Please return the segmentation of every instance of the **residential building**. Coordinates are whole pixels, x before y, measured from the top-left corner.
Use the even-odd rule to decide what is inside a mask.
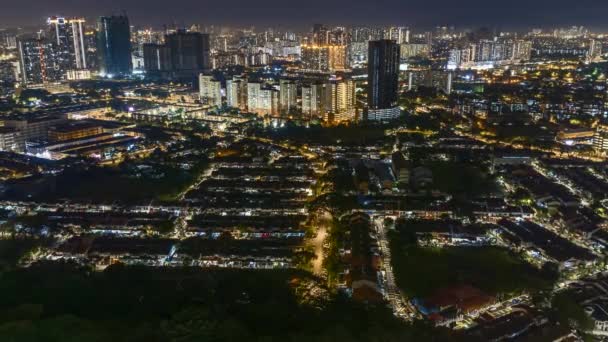
[[[207,105],[214,107],[222,107],[221,81],[216,80],[213,76],[208,75],[200,74],[199,79],[199,91],[200,99],[202,104]]]
[[[30,38],[28,39],[20,39],[18,43],[20,63],[20,77],[21,83],[25,85],[40,84],[59,81],[64,77],[57,55],[55,45],[45,39]]]
[[[294,80],[284,79],[279,80],[280,102],[280,110],[282,114],[288,114],[294,112],[297,108],[297,85]]]
[[[232,80],[226,80],[226,93],[227,103],[228,107],[237,108],[246,112],[248,103],[247,102],[247,78],[240,76],[234,76]]]

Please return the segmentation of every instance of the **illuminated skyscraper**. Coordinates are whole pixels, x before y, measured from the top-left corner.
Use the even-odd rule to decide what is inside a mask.
[[[126,16],[111,16],[107,17],[100,17],[97,24],[97,51],[99,59],[99,70],[101,74],[110,75],[127,75],[132,73],[132,68],[130,30],[129,21]]]
[[[260,115],[264,115],[277,116],[279,113],[279,98],[278,91],[272,88],[264,86],[263,84],[256,82],[250,82],[247,84],[248,94],[248,111]]]
[[[85,34],[85,20],[80,18],[74,18],[69,21],[72,42],[71,46],[73,53],[75,65],[76,69],[85,69],[88,67],[86,55]]]
[[[325,48],[314,45],[302,45],[301,50],[301,54],[302,64],[304,69],[318,71],[325,71],[329,70],[329,50]]]
[[[301,47],[302,59],[303,65],[305,69],[317,71],[341,71],[347,69],[346,45],[328,45],[322,46],[312,45],[304,45]]]
[[[313,83],[302,86],[302,113],[305,118],[310,119],[319,117],[323,117],[324,111],[324,96],[326,85],[320,82],[318,83]]]
[[[60,60],[57,56],[56,45],[48,41],[41,39],[32,38],[30,39],[19,39],[18,44],[20,63],[20,79],[23,84],[39,84],[58,81],[62,79],[64,75],[58,61]]]
[[[72,18],[68,19],[60,17],[52,17],[47,20],[49,27],[49,40],[56,45],[56,49],[59,57],[65,60],[61,63],[65,69],[85,69],[88,67],[86,54],[85,31],[85,20],[81,18]]]
[[[247,78],[240,76],[234,76],[232,80],[226,80],[226,90],[227,104],[229,107],[238,108],[241,110],[246,111],[247,109]]]
[[[221,86],[221,82],[215,79],[213,76],[200,74],[199,81],[200,99],[203,104],[208,105],[214,107],[221,107],[222,105]]]
[[[399,74],[400,52],[399,45],[392,40],[369,41],[368,70],[368,119],[373,120],[386,120],[395,118],[400,115],[400,110],[398,106],[398,89],[399,85],[398,78]]]
[[[386,39],[394,40],[399,44],[404,44],[409,43],[409,29],[408,29],[404,27],[391,27],[387,30],[386,35]]]
[[[297,85],[294,80],[285,79],[281,79],[279,83],[280,91],[280,101],[281,113],[286,114],[291,112],[295,110],[297,106]]]
[[[2,46],[8,49],[16,49],[17,47],[17,38],[15,37],[17,36],[5,34],[7,35],[3,35],[1,40],[0,42],[0,46]]]
[[[329,56],[328,65],[330,71],[341,71],[347,69],[347,64],[346,45],[332,45],[327,47],[329,49],[328,58]]]
[[[54,43],[58,46],[68,46],[70,42],[68,35],[68,22],[65,18],[59,17],[51,17],[46,21],[49,26],[49,40]]]

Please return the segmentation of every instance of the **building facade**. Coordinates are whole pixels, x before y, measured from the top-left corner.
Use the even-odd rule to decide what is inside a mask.
[[[200,99],[202,104],[207,105],[214,107],[222,107],[221,82],[215,79],[213,76],[201,74],[199,77],[199,91]]]
[[[129,20],[126,16],[111,16],[107,17],[99,17],[97,24],[97,52],[99,60],[99,72],[103,75],[129,75],[132,71],[131,44]]]
[[[368,120],[389,120],[399,117],[400,111],[398,104],[399,78],[400,51],[399,46],[395,41],[391,40],[369,41],[368,58],[368,83],[367,87],[368,103]]]

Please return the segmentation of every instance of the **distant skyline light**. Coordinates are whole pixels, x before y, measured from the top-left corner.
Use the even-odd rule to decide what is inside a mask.
[[[300,29],[307,28],[313,23],[342,24],[346,25],[361,24],[391,25],[389,24],[429,27],[437,25],[453,25],[460,27],[488,26],[507,29],[575,25],[582,25],[592,28],[603,29],[607,28],[608,1],[598,0],[515,0],[508,1],[468,0],[455,1],[451,0],[366,0],[315,0],[299,1],[269,0],[258,2],[247,0],[217,1],[182,0],[106,0],[102,1],[84,0],[77,1],[71,0],[5,0],[0,11],[0,27],[42,25],[46,17],[54,15],[94,17],[109,14],[126,12],[134,25],[188,24],[197,23],[206,25],[219,24],[245,26],[253,25],[261,27],[272,26],[294,27]]]

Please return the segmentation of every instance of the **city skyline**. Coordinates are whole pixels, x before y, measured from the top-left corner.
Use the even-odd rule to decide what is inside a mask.
[[[54,15],[94,17],[101,15],[109,15],[126,13],[131,19],[133,25],[186,25],[192,23],[201,23],[210,25],[267,26],[278,26],[302,29],[309,29],[311,22],[322,22],[330,24],[347,25],[367,24],[376,25],[407,25],[427,28],[439,25],[454,25],[460,28],[479,27],[483,26],[504,29],[520,29],[536,27],[582,25],[594,29],[606,29],[608,25],[602,14],[608,12],[608,3],[586,0],[579,1],[576,7],[569,2],[562,0],[549,2],[516,0],[508,3],[490,5],[480,0],[469,0],[456,3],[445,0],[436,1],[432,5],[423,1],[415,1],[401,2],[393,0],[387,0],[380,2],[348,2],[344,0],[334,1],[330,4],[316,0],[305,3],[285,3],[274,0],[261,6],[238,0],[228,3],[201,4],[191,0],[181,0],[171,6],[160,0],[147,1],[144,6],[137,0],[122,1],[110,0],[103,3],[94,3],[90,1],[80,2],[76,5],[67,0],[61,0],[50,3],[38,0],[28,0],[15,3],[4,9],[0,15],[3,28],[17,26],[37,26],[41,19]]]
[[[0,61],[0,294],[0,341],[338,341],[343,342],[402,341],[606,341],[608,336],[608,27],[604,19],[608,4],[579,0],[576,9],[563,0],[494,2],[477,0],[423,2],[419,0],[271,2],[222,2],[109,0],[105,2],[21,0],[0,13]]]

